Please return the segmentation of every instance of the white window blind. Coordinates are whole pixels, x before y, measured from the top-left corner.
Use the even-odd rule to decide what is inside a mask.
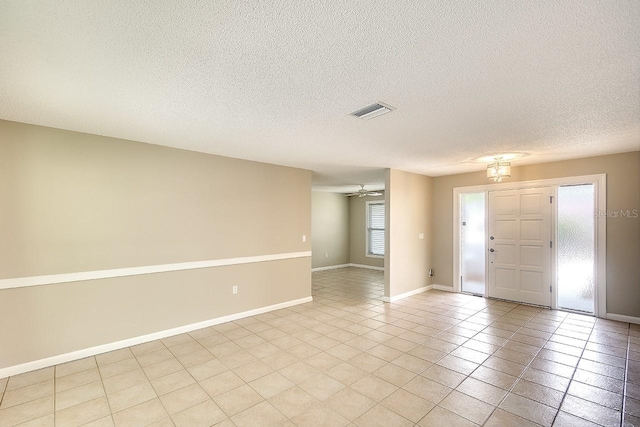
[[[367,255],[384,256],[385,252],[385,206],[383,202],[379,203],[367,203]]]

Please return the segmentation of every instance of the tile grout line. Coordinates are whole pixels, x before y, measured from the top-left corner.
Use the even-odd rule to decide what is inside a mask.
[[[630,334],[631,326],[632,325],[628,324],[627,335],[627,348],[626,355],[624,376],[623,389],[623,395],[621,409],[621,427],[624,426],[624,422],[626,417],[625,413],[626,409],[627,385],[628,377],[629,355],[631,343],[631,336]]]

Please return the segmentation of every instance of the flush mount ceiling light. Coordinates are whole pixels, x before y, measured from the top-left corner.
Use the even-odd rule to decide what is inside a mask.
[[[390,112],[394,110],[395,108],[377,101],[376,103],[366,106],[349,114],[351,115],[364,120],[368,120]]]
[[[487,178],[492,180],[495,182],[501,182],[505,178],[511,176],[511,166],[509,162],[501,161],[505,159],[499,157],[492,159],[495,161],[487,166]]]

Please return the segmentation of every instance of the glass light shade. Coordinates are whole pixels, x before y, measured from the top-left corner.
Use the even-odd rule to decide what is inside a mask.
[[[497,162],[492,164],[488,165],[487,170],[487,178],[492,180],[496,182],[500,182],[503,178],[511,176],[511,167],[509,162]]]

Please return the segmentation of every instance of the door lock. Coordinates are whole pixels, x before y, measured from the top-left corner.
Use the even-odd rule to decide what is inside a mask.
[[[498,252],[494,250],[496,249],[491,248],[491,249],[488,250],[493,253],[494,252]]]

